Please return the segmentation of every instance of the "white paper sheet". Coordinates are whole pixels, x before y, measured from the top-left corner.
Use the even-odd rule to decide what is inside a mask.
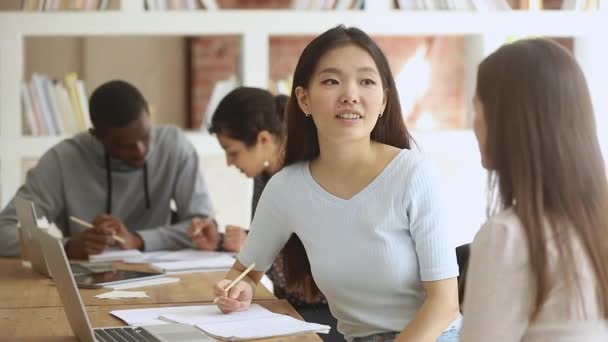
[[[236,312],[228,314],[224,314],[214,305],[196,306],[186,307],[185,309],[161,315],[160,318],[170,322],[174,322],[192,325],[195,325],[202,322],[207,323],[219,323],[245,321],[262,318],[267,318],[272,317],[276,314],[257,304],[251,304],[250,308],[246,311]]]
[[[202,307],[170,313],[162,314],[159,318],[166,321],[194,325],[208,334],[214,337],[231,340],[238,340],[264,338],[313,332],[328,333],[330,326],[305,322],[286,315],[278,314],[272,312],[256,304],[252,304],[248,310],[229,314],[222,314],[217,307],[213,306]]]
[[[131,325],[167,324],[171,322],[176,322],[194,325],[213,336],[226,339],[237,340],[296,334],[311,332],[328,333],[330,326],[301,321],[288,316],[274,313],[257,304],[252,304],[249,310],[224,315],[215,305],[171,307],[123,310],[115,310],[110,313]]]
[[[207,307],[210,306],[182,306],[180,307],[171,307],[149,308],[140,309],[118,310],[111,311],[110,313],[122,320],[129,325],[133,326],[140,325],[168,324],[168,322],[163,320],[158,319],[158,317],[164,314],[169,314],[192,310],[196,310],[196,308]]]
[[[163,251],[145,252],[132,258],[128,258],[122,261],[129,263],[153,263],[179,261],[188,261],[208,259],[212,259],[223,256],[234,256],[236,253],[207,251],[203,251],[192,249],[182,249],[184,250],[172,251]]]
[[[134,249],[122,250],[108,249],[99,254],[89,256],[89,262],[100,262],[117,261],[121,261],[127,258],[132,258],[137,256],[141,254],[141,251]]]
[[[247,340],[299,334],[314,332],[321,333],[329,333],[330,326],[302,321],[289,316],[276,314],[276,316],[245,321],[216,323],[202,323],[196,324],[196,327],[213,337],[234,341]]]
[[[235,263],[235,259],[232,255],[223,253],[215,253],[204,257],[190,260],[159,262],[154,262],[150,264],[151,267],[161,272],[172,272],[207,269],[229,269]]]
[[[120,290],[125,289],[142,287],[159,285],[168,284],[179,282],[180,278],[166,277],[157,278],[138,281],[134,281],[122,284],[108,285],[104,286],[104,288],[108,288],[116,290]]]
[[[107,299],[112,299],[133,298],[143,298],[150,297],[143,291],[112,291],[101,294],[95,296],[96,298]]]

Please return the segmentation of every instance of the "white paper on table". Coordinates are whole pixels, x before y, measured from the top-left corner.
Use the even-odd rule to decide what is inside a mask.
[[[123,259],[123,262],[128,263],[147,263],[151,260],[155,258],[171,252],[172,251],[161,250],[163,251],[143,252],[138,255],[131,257],[130,257]]]
[[[169,284],[179,282],[180,278],[166,277],[161,278],[147,279],[146,280],[127,282],[127,283],[112,285],[105,285],[104,288],[108,288],[118,290],[141,287],[158,285]]]
[[[217,253],[204,258],[189,260],[178,261],[156,262],[151,263],[150,266],[155,269],[162,272],[170,272],[204,269],[226,269],[232,267],[236,259],[232,255],[225,253]]]
[[[305,322],[286,315],[273,313],[257,304],[252,304],[248,310],[229,314],[222,314],[216,306],[198,307],[192,307],[186,310],[163,314],[159,318],[165,321],[194,325],[208,334],[215,337],[232,340],[250,339],[297,334],[311,332],[328,333],[330,326]]]
[[[111,299],[132,298],[145,298],[149,296],[143,291],[111,291],[101,294],[95,296],[96,298],[107,299]]]
[[[110,312],[113,315],[122,320],[129,325],[133,326],[140,325],[168,324],[168,322],[163,320],[158,319],[159,315],[177,313],[184,311],[195,310],[194,308],[205,307],[209,306],[182,306],[180,307],[170,307],[148,308],[139,309],[119,310],[114,310]]]
[[[216,323],[244,321],[268,317],[271,317],[276,314],[257,304],[251,304],[248,310],[226,314],[222,313],[216,305],[211,305],[184,307],[184,310],[179,310],[174,312],[160,315],[160,318],[167,321],[193,325],[203,322],[210,323]]]
[[[117,261],[121,261],[128,258],[132,258],[138,256],[142,252],[136,249],[120,250],[108,249],[110,250],[105,250],[99,254],[89,256],[89,262],[98,262]]]
[[[213,337],[234,341],[274,337],[308,333],[329,333],[330,327],[326,325],[305,322],[286,315],[275,314],[275,317],[262,318],[251,320],[234,322],[212,323],[202,323],[196,324],[196,327]]]
[[[192,249],[182,249],[184,250],[172,251],[163,251],[145,252],[131,258],[125,259],[124,262],[129,263],[152,263],[178,261],[188,261],[208,259],[213,259],[227,255],[234,257],[235,253],[208,251],[203,251]]]
[[[204,251],[192,249],[185,249],[181,250],[169,252],[161,255],[151,257],[148,262],[175,261],[181,261],[210,259],[214,259],[220,257],[230,256],[234,256],[236,254],[226,252]]]

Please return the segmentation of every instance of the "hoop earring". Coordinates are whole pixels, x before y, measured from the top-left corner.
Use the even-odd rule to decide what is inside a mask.
[[[383,113],[380,113],[379,116],[380,119],[383,115]]]
[[[309,113],[304,113],[307,118],[311,116],[311,114]]]

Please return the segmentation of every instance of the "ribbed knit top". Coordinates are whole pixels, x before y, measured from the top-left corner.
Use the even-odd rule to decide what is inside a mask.
[[[341,199],[324,190],[311,175],[308,162],[296,163],[285,168],[271,178],[260,199],[248,238],[238,258],[245,265],[256,262],[256,270],[265,271],[272,265],[274,259],[292,233],[297,233],[306,249],[315,281],[328,300],[332,314],[338,319],[338,329],[347,339],[382,332],[403,330],[424,302],[425,294],[421,281],[431,281],[457,277],[458,271],[454,247],[449,238],[448,227],[438,191],[437,177],[430,163],[417,152],[403,149],[372,182],[350,199]]]

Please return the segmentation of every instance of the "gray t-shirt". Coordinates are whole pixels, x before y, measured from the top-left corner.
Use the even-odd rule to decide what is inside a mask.
[[[421,281],[432,281],[457,277],[458,271],[454,247],[450,240],[447,226],[438,192],[437,179],[428,161],[424,160],[419,153],[403,149],[370,184],[349,200],[341,199],[327,192],[313,179],[307,162],[290,165],[272,177],[261,196],[248,238],[238,258],[245,266],[255,262],[257,271],[266,271],[293,232],[299,236],[307,252],[315,281],[326,297],[332,313],[338,320],[338,330],[348,338],[389,331],[402,331],[426,299]]]
[[[185,232],[191,218],[197,216],[211,216],[212,206],[205,182],[200,171],[198,154],[181,130],[174,126],[156,126],[152,128],[150,150],[147,157],[147,189],[151,207],[146,206],[146,187],[143,169],[132,167],[119,160],[109,159],[112,188],[111,214],[121,219],[129,230],[137,231],[144,241],[146,250],[172,249],[193,247]],[[28,172],[25,184],[18,190],[17,195],[34,201],[38,216],[44,216],[59,227],[66,238],[81,233],[85,228],[68,220],[68,216],[75,216],[91,222],[99,214],[107,212],[108,185],[105,152],[102,145],[89,132],[83,132],[54,146],[43,155],[36,166]],[[16,211],[12,199],[0,214],[0,256],[14,256],[19,254]],[[176,201],[178,224],[171,224],[170,200]]]

